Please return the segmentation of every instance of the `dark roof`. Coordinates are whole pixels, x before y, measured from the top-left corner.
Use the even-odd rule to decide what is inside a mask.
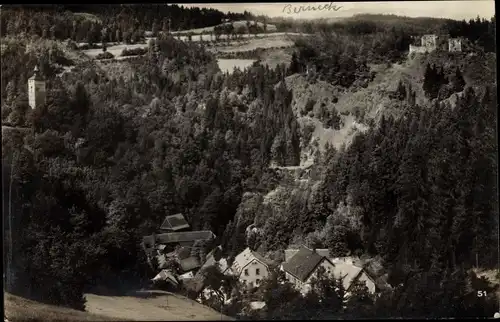
[[[179,261],[179,263],[183,271],[186,272],[190,271],[201,266],[200,262],[197,257],[192,256],[185,259]]]
[[[266,258],[259,253],[255,251],[252,251],[253,256],[257,259],[270,267],[275,267],[279,265],[275,262],[271,260]]]
[[[291,274],[300,280],[304,282],[310,275],[322,260],[326,258],[304,247],[303,247],[287,262],[283,263],[283,269],[287,272]]]
[[[216,237],[211,231],[189,231],[187,232],[176,232],[159,234],[155,235],[155,242],[158,244],[178,243],[189,242],[193,242],[197,240],[210,240]],[[152,235],[143,237],[143,242],[147,247],[151,247],[153,243],[153,236]]]
[[[161,230],[172,230],[177,231],[182,229],[186,229],[190,227],[188,223],[182,214],[178,213],[180,214],[171,215],[166,217],[164,221],[160,227]]]

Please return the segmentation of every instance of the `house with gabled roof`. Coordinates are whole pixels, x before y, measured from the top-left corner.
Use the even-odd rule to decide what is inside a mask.
[[[231,266],[225,270],[224,274],[231,274],[236,276],[244,283],[250,287],[258,287],[263,279],[268,277],[272,269],[276,267],[276,263],[266,258],[257,252],[253,251],[249,248],[247,248],[236,256]]]
[[[200,272],[211,266],[218,266],[221,272],[225,272],[228,268],[227,261],[224,257],[223,259],[221,253],[222,252],[222,248],[219,244],[219,246],[215,247],[212,251],[207,254],[205,263],[200,267]]]
[[[146,254],[149,264],[152,265],[151,258],[156,257],[161,268],[170,259],[180,261],[190,257],[190,250],[195,241],[210,241],[215,239],[215,235],[210,231],[188,231],[186,232],[177,232],[158,234],[153,234],[149,236],[144,236],[142,242],[142,246]],[[164,246],[168,244],[168,248]],[[178,248],[176,245],[182,246]],[[176,249],[172,251],[176,247]]]
[[[155,234],[148,236],[143,236],[143,244],[144,248],[156,248],[156,245],[161,244],[179,244],[182,246],[189,246],[196,241],[208,241],[214,239],[215,235],[210,231],[187,231],[185,232],[175,232],[169,233]]]
[[[314,276],[316,276],[320,266],[324,268],[327,275],[332,278],[341,279],[345,290],[349,292],[355,281],[360,281],[365,283],[370,293],[375,293],[377,289],[375,280],[355,259],[347,257],[339,258],[331,258],[327,249],[310,249],[304,246],[299,249],[291,249],[285,251],[285,263],[282,264],[282,269],[285,273],[287,280],[294,284],[303,293],[309,292],[311,288],[311,282]]]
[[[301,247],[295,254],[281,265],[281,270],[285,272],[286,279],[293,284],[304,294],[311,290],[311,283],[313,279],[317,274],[322,266],[323,267],[327,275],[333,277],[334,266],[328,258],[319,254],[313,250],[309,249],[305,247]]]
[[[334,270],[334,277],[342,280],[343,286],[346,292],[350,292],[355,281],[364,282],[370,293],[372,294],[376,293],[377,289],[377,285],[375,279],[362,267],[357,266],[350,262],[340,260],[338,261],[334,261],[333,263],[335,267]]]
[[[185,230],[190,228],[190,226],[185,218],[182,214],[178,213],[173,215],[166,216],[161,226],[160,225],[160,230],[169,231],[176,231],[174,232]]]

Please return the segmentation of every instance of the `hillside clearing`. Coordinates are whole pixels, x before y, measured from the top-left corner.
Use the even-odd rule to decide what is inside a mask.
[[[210,27],[198,28],[194,29],[184,30],[172,32],[172,34],[190,34],[188,33],[196,34],[209,33],[214,31],[215,25]],[[247,22],[246,20],[244,21],[235,21],[235,22],[219,24],[218,26],[229,25],[227,24],[232,24],[234,29],[237,29],[241,27],[247,27]],[[277,29],[275,25],[268,24],[267,26],[267,30],[270,31],[276,31]],[[258,27],[263,28],[264,24],[260,22],[258,22],[257,23]],[[254,21],[247,21],[253,26],[256,22]]]
[[[93,314],[103,315],[118,319],[141,320],[181,321],[194,320],[232,320],[232,318],[226,316],[212,309],[202,305],[195,301],[176,294],[162,291],[146,291],[124,296],[107,296],[92,294],[86,294],[86,310]]]
[[[217,59],[217,62],[221,71],[225,73],[225,72],[232,73],[236,67],[242,71],[246,68],[250,67],[255,61],[256,60],[248,59]]]
[[[140,48],[147,48],[148,44],[121,44],[119,45],[109,46],[106,51],[112,54],[117,58],[120,57],[124,49],[130,50]],[[99,48],[95,49],[91,49],[85,50],[82,51],[89,57],[94,58],[99,54],[103,53],[103,50]]]
[[[254,50],[258,48],[273,48],[290,47],[294,46],[294,42],[287,37],[281,36],[282,37],[262,38],[258,38],[250,39],[249,43],[240,44],[236,43],[235,45],[227,46],[223,46],[217,47],[218,51],[227,53],[230,52],[241,52]]]

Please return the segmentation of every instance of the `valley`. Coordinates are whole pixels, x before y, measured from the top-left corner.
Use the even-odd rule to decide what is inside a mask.
[[[491,20],[442,22],[431,25],[419,18],[370,16],[309,25],[300,21],[285,30],[286,21],[234,15],[225,19],[216,12],[172,6],[173,17],[149,19],[157,10],[125,6],[120,12],[99,14],[68,11],[60,17],[48,12],[11,9],[13,18],[54,21],[55,28],[38,31],[4,18],[8,33],[2,35],[2,147],[4,188],[4,225],[10,239],[4,246],[8,263],[8,318],[32,318],[37,314],[23,308],[31,306],[51,318],[142,320],[282,319],[396,317],[492,316],[496,308],[499,287],[493,242],[498,238],[495,175],[496,56],[489,48]],[[408,51],[419,39],[442,39],[443,45],[430,45],[413,54]],[[93,290],[130,285],[141,291],[107,295]],[[174,20],[180,12],[214,21],[208,28],[193,20]],[[460,50],[452,51],[443,28],[460,40]],[[172,216],[186,223],[184,228],[164,227]],[[123,17],[136,17],[135,25],[129,28]],[[16,28],[31,36],[16,37],[12,30]],[[27,296],[41,301],[25,304]],[[479,291],[486,291],[484,298],[473,297]],[[80,312],[66,311],[58,306],[70,307]],[[231,25],[229,36],[222,32]]]

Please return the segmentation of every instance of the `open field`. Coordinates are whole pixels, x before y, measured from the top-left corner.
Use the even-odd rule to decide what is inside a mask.
[[[210,26],[212,27],[196,28],[197,29],[184,30],[172,32],[172,34],[185,34],[189,33],[196,34],[209,33],[214,31],[214,26]],[[241,27],[247,27],[247,21],[236,21],[234,22],[222,24],[220,26],[227,24],[232,24],[235,29],[237,29]],[[267,26],[267,30],[272,32],[277,30],[276,26],[269,24]],[[263,28],[263,23],[257,21],[257,25],[261,28]],[[249,21],[250,24],[255,24],[255,22],[253,21]]]
[[[107,296],[92,294],[86,294],[87,304],[86,302],[87,311],[93,314],[103,315],[118,319],[139,320],[185,321],[190,320],[234,320],[231,318],[221,314],[210,308],[204,306],[195,301],[179,295],[163,291],[146,291],[144,292],[138,292],[125,296]]]
[[[125,296],[108,296],[92,294],[86,294],[86,312],[41,303],[5,293],[5,317],[10,321],[105,321],[116,320],[120,321],[149,320],[174,321],[201,320],[234,320],[183,296],[161,291],[148,291],[146,292],[138,292]]]
[[[116,45],[107,47],[107,52],[109,52],[115,56],[115,58],[117,58],[122,55],[121,54],[124,49],[130,49],[128,50],[139,48],[147,48],[148,44],[119,44],[121,45]],[[83,50],[84,53],[88,56],[92,58],[96,57],[98,54],[103,53],[102,49],[98,48],[97,49],[93,49]]]
[[[225,73],[226,72],[232,73],[234,69],[234,68],[238,68],[242,71],[246,68],[251,66],[255,60],[249,59],[217,59],[217,62],[221,71]]]
[[[235,44],[229,46],[225,46],[222,44],[216,49],[221,52],[241,52],[254,50],[258,48],[262,48],[264,49],[269,48],[273,48],[290,47],[294,46],[294,42],[286,36],[282,36],[280,37],[272,37],[258,38],[250,39],[250,41],[242,44],[235,43]]]
[[[246,39],[259,38],[270,38],[277,37],[298,36],[301,34],[297,33],[289,33],[278,32],[274,33],[270,33],[248,34],[244,34],[238,35],[238,38]],[[208,41],[215,40],[215,36],[211,36],[210,34],[202,34],[201,39],[204,41]],[[192,41],[200,41],[200,34],[191,36]],[[219,39],[224,40],[232,36],[224,34],[219,35]],[[175,37],[184,41],[188,40],[188,36],[181,35]]]

